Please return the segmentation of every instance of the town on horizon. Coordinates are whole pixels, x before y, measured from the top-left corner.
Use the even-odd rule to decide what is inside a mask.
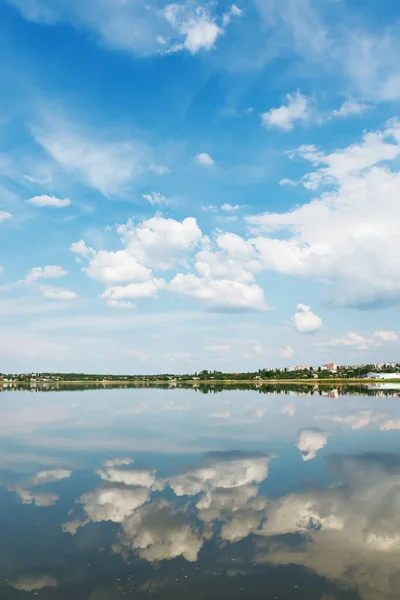
[[[0,383],[48,381],[85,381],[124,380],[155,380],[159,381],[175,379],[180,381],[213,380],[221,381],[230,380],[311,379],[341,378],[348,379],[357,379],[361,378],[374,379],[400,379],[400,362],[383,362],[355,365],[339,365],[332,362],[316,366],[297,365],[284,368],[266,368],[253,372],[225,372],[214,370],[202,370],[198,372],[184,374],[174,373],[146,374],[106,374],[74,373],[50,373],[46,372],[26,373],[12,373],[6,374],[0,373]]]

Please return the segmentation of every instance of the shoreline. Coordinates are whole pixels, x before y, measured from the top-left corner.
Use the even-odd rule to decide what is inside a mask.
[[[155,387],[163,385],[173,387],[185,386],[218,385],[252,385],[256,386],[269,385],[291,385],[295,384],[313,386],[321,384],[335,384],[335,386],[369,384],[396,383],[400,383],[400,378],[388,380],[382,379],[350,378],[322,378],[320,379],[286,379],[244,380],[195,380],[179,381],[175,380],[163,381],[154,381],[117,379],[113,380],[62,380],[58,381],[54,380],[46,381],[0,381],[1,387],[7,387],[16,385],[30,387],[36,387],[46,385],[60,386],[65,385],[105,385],[109,386],[116,385]]]

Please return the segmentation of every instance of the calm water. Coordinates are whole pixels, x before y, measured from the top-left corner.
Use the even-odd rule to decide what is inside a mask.
[[[202,394],[196,390],[111,389],[56,392],[5,391],[0,397],[0,599],[15,599],[38,595],[44,599],[105,600],[117,598],[216,599],[398,599],[400,595],[400,399],[395,392],[380,391],[354,395],[286,392],[265,394],[252,390]]]

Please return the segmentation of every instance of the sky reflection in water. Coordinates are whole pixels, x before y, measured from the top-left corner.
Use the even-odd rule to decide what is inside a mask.
[[[166,598],[263,598],[352,599],[397,598],[400,581],[400,403],[396,395],[390,396],[285,393],[261,395],[255,391],[231,391],[205,395],[191,390],[113,389],[78,392],[6,392],[0,395],[0,598],[20,598],[35,594],[45,598],[109,599],[126,596]]]

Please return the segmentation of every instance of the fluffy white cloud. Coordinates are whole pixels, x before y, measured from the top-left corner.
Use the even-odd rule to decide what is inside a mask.
[[[54,588],[58,586],[58,580],[54,577],[50,575],[45,574],[38,576],[39,575],[29,576],[31,575],[22,576],[15,580],[10,581],[8,585],[17,590],[27,592],[38,591],[45,588]]]
[[[203,235],[195,218],[187,218],[180,222],[157,215],[138,224],[132,222],[116,227],[125,249],[112,252],[103,250],[99,252],[87,246],[83,240],[72,244],[69,249],[78,256],[78,260],[88,260],[88,266],[82,269],[90,277],[108,285],[113,284],[127,284],[109,286],[101,296],[113,308],[132,308],[132,305],[123,302],[130,299],[154,297],[159,290],[167,289],[172,292],[197,299],[210,309],[239,311],[266,310],[267,306],[262,288],[254,282],[254,274],[260,270],[260,262],[255,248],[238,235],[217,231],[213,240]],[[196,272],[177,272],[168,285],[163,278],[156,278],[153,274],[153,270],[168,271],[179,268],[189,270],[192,266]]]
[[[358,116],[371,109],[371,105],[351,99],[345,101],[339,109],[333,110],[330,116],[332,118],[346,118],[350,116]]]
[[[108,488],[101,488],[85,494],[81,496],[78,502],[83,505],[83,508],[89,520],[94,522],[109,521],[120,523],[137,508],[145,503],[149,500],[150,494],[148,487],[139,487],[128,489],[117,487],[110,487]]]
[[[44,195],[36,196],[31,198],[26,201],[27,203],[37,207],[48,207],[61,208],[69,206],[71,203],[71,199],[64,199],[58,198],[52,195],[42,194]]]
[[[262,534],[268,537],[278,535],[294,533],[302,536],[305,546],[294,548],[283,545],[276,539],[276,545],[267,543],[267,553],[260,552],[254,557],[255,562],[265,562],[278,564],[303,565],[329,580],[340,581],[343,586],[356,589],[361,599],[369,600],[380,597],[388,600],[397,596],[398,586],[396,576],[400,550],[400,525],[397,508],[398,502],[399,463],[397,457],[383,454],[352,457],[337,456],[329,460],[330,469],[341,483],[329,489],[290,494],[276,500],[270,499],[267,508],[267,517],[262,526]]]
[[[184,262],[188,253],[195,249],[202,239],[202,233],[195,218],[187,217],[182,222],[157,215],[135,226],[130,220],[126,225],[119,226],[118,231],[126,245],[126,249],[129,254],[137,258],[137,260],[148,267],[160,270],[167,270]]]
[[[171,478],[168,482],[170,486],[177,496],[195,495],[202,491],[212,490],[218,488],[229,489],[255,483],[260,483],[267,478],[268,474],[269,457],[258,457],[234,458],[212,462],[208,465]]]
[[[296,313],[292,316],[291,320],[297,332],[302,333],[312,333],[318,331],[322,328],[322,320],[312,312],[310,307],[302,304],[298,304]]]
[[[197,6],[194,10],[186,5],[174,3],[175,4],[168,4],[164,9],[163,13],[166,20],[179,35],[183,38],[182,42],[176,41],[167,52],[174,52],[185,49],[192,54],[196,54],[202,50],[208,51],[214,48],[216,42],[219,36],[223,35],[232,18],[241,16],[242,12],[234,3],[227,12],[223,14],[221,19],[217,19],[217,17],[212,14],[209,6]]]
[[[12,214],[6,211],[0,211],[0,223],[5,222],[3,221],[9,220],[12,218]]]
[[[140,283],[151,280],[152,276],[151,271],[140,263],[130,254],[125,250],[120,250],[115,252],[99,251],[93,251],[92,257],[88,266],[82,270],[91,278],[106,284],[115,284],[131,282]]]
[[[329,299],[337,305],[360,306],[380,306],[400,302],[400,267],[395,258],[400,237],[395,223],[400,219],[400,210],[397,200],[400,183],[400,175],[396,170],[390,171],[387,163],[400,155],[400,125],[395,121],[390,121],[382,131],[365,134],[362,142],[328,154],[321,153],[314,147],[303,147],[296,153],[314,164],[317,169],[303,178],[303,184],[310,189],[317,189],[320,185],[329,186],[330,192],[324,191],[321,196],[286,213],[268,213],[248,218],[248,222],[264,234],[249,240],[259,252],[264,267],[285,274],[292,274],[320,278],[334,282],[337,286],[328,286]]]
[[[221,527],[221,539],[234,543],[244,539],[251,534],[257,531],[264,516],[262,513],[249,509],[242,510],[239,510],[235,512],[230,520]]]
[[[87,185],[98,190],[106,196],[119,193],[123,193],[130,182],[147,168],[151,154],[149,149],[143,142],[132,140],[110,141],[98,138],[98,134],[81,130],[78,126],[56,118],[46,117],[41,125],[32,128],[32,134],[36,142],[41,145],[54,160],[67,172],[75,176]]]
[[[22,489],[18,489],[17,493],[20,499],[23,504],[34,504],[38,507],[47,507],[52,506],[58,501],[60,497],[58,495],[49,493],[32,492],[28,490]]]
[[[146,194],[142,194],[142,197],[146,200],[153,206],[168,206],[169,202],[167,198],[160,193],[158,192],[151,192]]]
[[[50,279],[62,277],[67,275],[67,271],[62,267],[54,265],[50,265],[42,267],[36,267],[32,268],[30,272],[26,275],[25,282],[30,284],[42,279]]]
[[[119,469],[115,467],[109,467],[104,470],[99,470],[95,472],[104,480],[113,483],[120,483],[129,486],[137,486],[151,488],[154,484],[156,480],[154,471],[146,470],[131,470]]]
[[[397,333],[393,331],[390,331],[376,330],[373,335],[377,338],[383,342],[394,342],[398,341],[398,337]]]
[[[276,127],[286,131],[292,130],[296,121],[306,121],[310,119],[310,100],[305,96],[298,92],[286,95],[286,103],[278,108],[275,108],[261,114],[262,125],[266,127]]]
[[[294,351],[292,347],[290,346],[285,346],[278,351],[280,355],[284,358],[288,358],[286,359],[293,357],[294,353]]]
[[[115,286],[107,288],[101,296],[104,299],[109,303],[111,302],[111,306],[115,307],[115,301],[119,304],[121,300],[136,298],[136,299],[145,298],[154,298],[159,290],[165,288],[165,283],[163,279],[153,279],[153,280],[140,283],[133,283],[123,286]]]
[[[55,469],[45,470],[39,472],[35,474],[29,482],[29,486],[37,486],[55,482],[60,481],[71,477],[72,471],[68,469],[59,469]]]
[[[212,167],[215,163],[213,159],[209,154],[205,153],[201,153],[195,156],[195,162],[199,165],[207,167]]]
[[[194,265],[198,275],[192,273],[186,274],[178,273],[170,284],[170,290],[195,298],[211,308],[218,310],[267,310],[263,289],[254,282],[254,272],[259,271],[259,264],[256,259],[254,248],[248,244],[239,236],[229,233],[219,233],[215,240],[215,250],[207,247],[196,254],[194,261]]]
[[[261,287],[256,284],[248,284],[226,279],[215,280],[211,279],[201,278],[193,274],[177,274],[170,284],[169,289],[174,292],[188,296],[204,302],[205,305],[217,310],[246,310],[265,311],[267,308],[265,301],[264,293]]]
[[[136,551],[141,558],[150,562],[158,562],[162,560],[169,560],[181,556],[190,562],[196,561],[200,550],[203,546],[204,540],[185,512],[174,509],[168,501],[159,500],[150,503],[136,510],[122,522],[122,531],[119,537],[119,542],[113,546],[114,552],[121,552],[126,548]]]
[[[317,430],[305,430],[300,433],[296,446],[300,451],[302,455],[303,461],[308,461],[316,458],[317,451],[321,449],[327,444],[328,438],[328,434],[325,432]]]

